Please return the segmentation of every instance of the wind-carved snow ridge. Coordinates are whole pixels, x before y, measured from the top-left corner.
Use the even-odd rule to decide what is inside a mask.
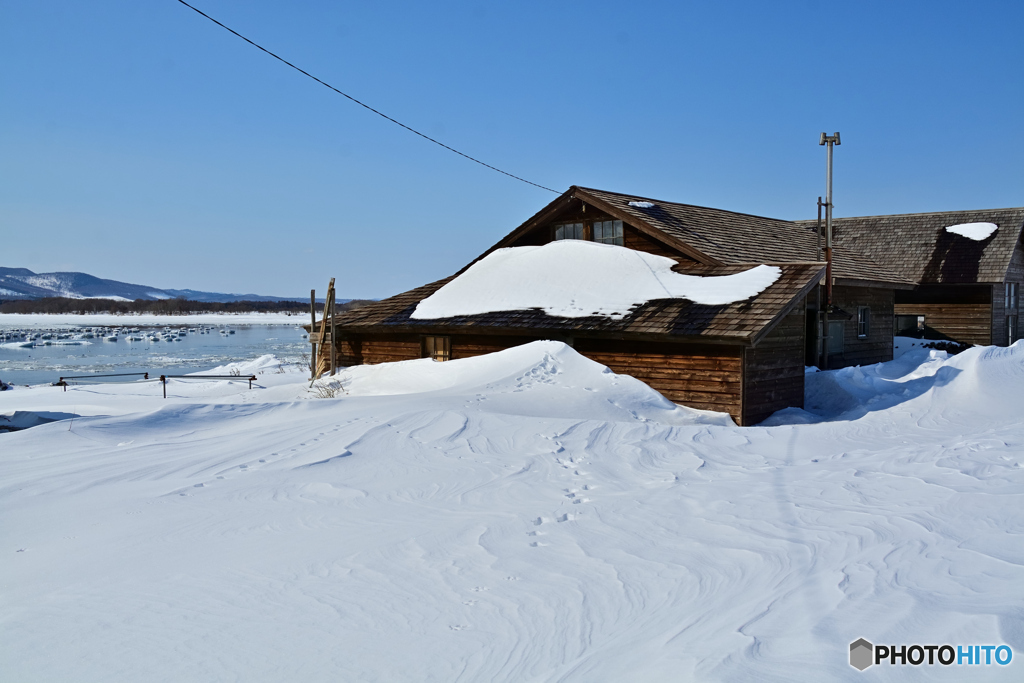
[[[638,381],[612,372],[557,342],[534,342],[487,356],[442,362],[426,359],[345,369],[346,395],[322,400],[310,397],[306,372],[265,373],[251,390],[231,382],[174,382],[164,400],[159,383],[23,388],[0,392],[0,412],[73,413],[75,418],[0,434],[0,585],[4,586],[0,662],[4,681],[294,680],[298,671],[326,681],[793,681],[862,680],[848,665],[848,643],[861,636],[882,643],[1003,643],[1024,650],[1024,421],[1024,340],[1008,348],[976,347],[955,356],[913,348],[893,363],[815,373],[809,403],[827,421],[748,428],[675,406]],[[978,680],[1019,681],[1019,661],[976,667]],[[877,680],[902,680],[913,668],[882,665]],[[813,406],[826,390],[841,396],[833,405]]]
[[[988,222],[973,222],[949,226],[945,228],[947,232],[962,236],[975,241],[983,241],[991,236],[998,228],[996,224]]]
[[[635,307],[656,299],[683,298],[703,305],[721,305],[745,300],[757,295],[776,281],[782,272],[778,267],[761,265],[733,275],[710,277],[680,274],[670,270],[677,263],[672,259],[622,247],[576,240],[562,240],[543,245],[499,249],[489,254],[419,304],[411,315],[412,319],[435,319],[503,311],[539,309],[552,316],[573,318],[597,315],[620,320]]]

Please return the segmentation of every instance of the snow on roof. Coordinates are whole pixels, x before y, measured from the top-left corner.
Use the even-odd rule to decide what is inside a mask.
[[[632,201],[628,203],[629,206],[639,208],[654,208],[654,203],[647,201]]]
[[[993,234],[999,228],[996,224],[988,222],[974,222],[954,225],[944,228],[947,232],[959,235],[975,241],[983,241]]]
[[[655,299],[684,298],[699,304],[718,305],[744,300],[757,295],[777,280],[782,272],[778,267],[761,265],[733,275],[712,277],[678,274],[670,269],[677,263],[669,258],[616,246],[576,240],[560,240],[545,245],[504,248],[492,252],[418,304],[411,317],[415,319],[435,319],[503,311],[539,309],[552,316],[572,318],[598,315],[620,320],[634,307]]]

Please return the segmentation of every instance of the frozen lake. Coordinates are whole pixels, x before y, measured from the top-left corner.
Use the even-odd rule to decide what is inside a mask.
[[[156,374],[180,374],[208,369],[231,362],[253,359],[265,354],[274,354],[283,361],[302,363],[302,354],[309,352],[308,340],[303,339],[304,331],[296,325],[239,324],[229,325],[192,325],[172,324],[156,326],[134,325],[129,328],[90,326],[31,327],[25,335],[26,328],[0,324],[0,379],[11,384],[38,384],[56,382],[59,376],[138,372]],[[117,341],[109,341],[104,338],[116,333]]]

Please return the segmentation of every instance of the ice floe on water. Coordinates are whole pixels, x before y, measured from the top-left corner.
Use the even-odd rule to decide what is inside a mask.
[[[300,371],[278,373],[271,358],[217,369],[258,374],[251,392],[243,382],[171,384],[165,401],[154,385],[17,389],[0,393],[0,410],[76,412],[71,420],[0,435],[0,583],[6,587],[0,622],[0,669],[11,680],[267,680],[508,681],[810,681],[934,674],[926,667],[856,672],[847,663],[849,643],[861,637],[877,643],[1004,643],[1024,651],[1024,346],[973,348],[956,356],[913,348],[891,364],[808,374],[808,408],[775,415],[776,426],[736,427],[725,416],[678,409],[641,383],[612,373],[556,342],[539,342],[485,357],[438,363],[428,360],[344,370],[332,379],[345,389],[323,401]],[[981,680],[1020,680],[1017,660],[1010,667],[971,667]]]

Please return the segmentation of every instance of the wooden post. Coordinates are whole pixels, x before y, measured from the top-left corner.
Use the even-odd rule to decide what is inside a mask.
[[[327,314],[332,306],[335,279],[333,277],[330,281],[326,298],[325,303],[324,315],[321,320],[319,336],[317,340],[320,346],[312,380],[319,379],[326,370],[326,364],[328,361],[328,357],[323,348],[324,340],[326,339],[328,330],[327,325]]]
[[[317,361],[317,346],[314,335],[316,322],[315,315],[315,289],[311,289],[311,324],[309,336],[312,347],[310,365],[311,375],[311,379],[315,379],[315,369]]]
[[[333,284],[333,279],[331,289],[332,293],[331,300],[331,343],[330,350],[331,376],[334,376],[336,371],[336,336],[335,313],[336,309],[335,304],[335,300]]]

